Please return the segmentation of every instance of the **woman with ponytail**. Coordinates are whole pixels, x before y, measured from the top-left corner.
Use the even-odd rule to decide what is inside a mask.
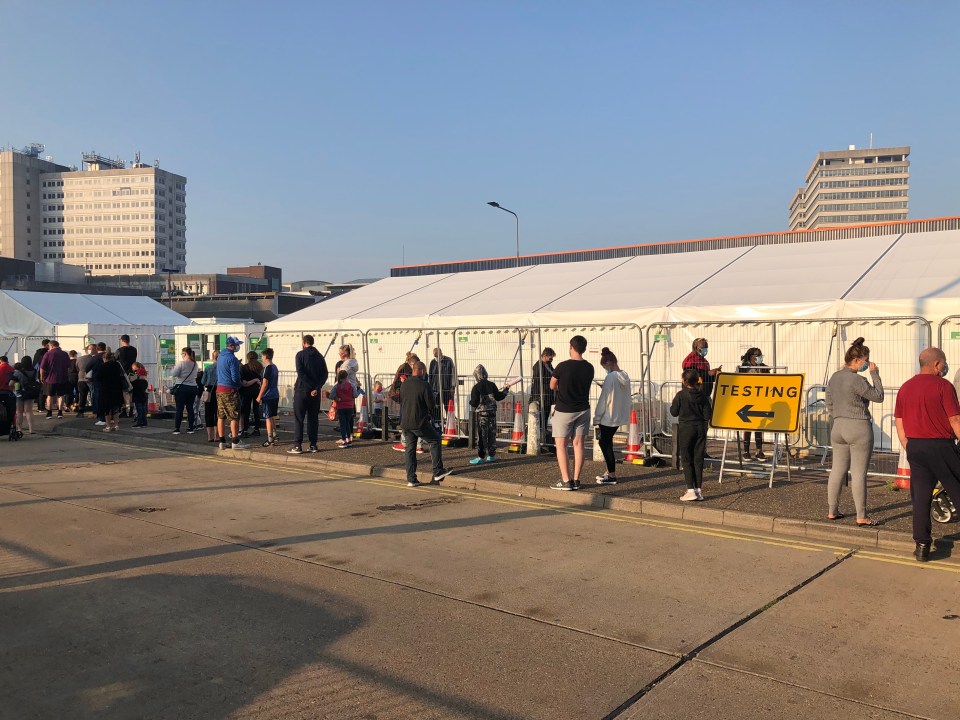
[[[837,520],[845,516],[839,510],[839,501],[844,481],[849,471],[851,489],[857,513],[857,525],[862,528],[879,525],[866,515],[867,486],[866,475],[872,453],[874,438],[873,421],[869,409],[869,402],[883,402],[884,392],[877,365],[870,361],[870,349],[864,345],[864,337],[855,340],[845,354],[845,367],[831,375],[826,392],[826,402],[832,422],[831,439],[833,463],[828,482],[828,520]],[[873,383],[868,383],[862,373],[869,372]]]

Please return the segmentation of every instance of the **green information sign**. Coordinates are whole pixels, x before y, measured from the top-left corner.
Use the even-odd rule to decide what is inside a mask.
[[[368,340],[368,344],[373,345],[377,345],[379,342],[378,338],[374,337],[370,337]]]
[[[951,339],[953,340],[960,339],[960,331],[951,331]]]
[[[266,336],[261,336],[263,337],[255,338],[251,337],[249,340],[250,350],[260,353],[268,347],[268,340]]]
[[[669,341],[669,335],[667,334],[655,334],[654,339],[656,341],[662,341],[666,342]]]
[[[469,336],[457,336],[457,341],[461,343],[465,343],[469,342]]]
[[[176,342],[174,338],[160,338],[159,343],[159,361],[161,366],[173,366],[176,361]]]

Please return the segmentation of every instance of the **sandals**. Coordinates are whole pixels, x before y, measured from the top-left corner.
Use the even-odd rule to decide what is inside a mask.
[[[877,527],[881,525],[881,523],[872,519],[869,519],[865,522],[856,521],[856,525],[859,527]]]
[[[846,516],[842,513],[839,512],[832,516],[829,515],[825,518],[830,521],[834,521],[839,520],[844,518]]]

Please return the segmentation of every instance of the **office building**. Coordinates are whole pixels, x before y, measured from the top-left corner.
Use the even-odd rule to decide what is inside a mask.
[[[804,186],[795,192],[789,208],[789,230],[796,230],[902,221],[907,219],[909,192],[909,146],[883,148],[857,149],[852,144],[848,150],[823,152],[819,153],[807,173]]]
[[[227,267],[227,274],[231,276],[245,277],[259,279],[268,281],[271,290],[278,292],[283,289],[282,272],[281,268],[265,265],[258,263],[257,265],[241,267]]]
[[[183,273],[186,268],[186,177],[140,162],[139,157],[131,164],[92,153],[83,154],[84,170],[39,159],[44,146],[33,145],[21,150],[0,150],[0,254],[21,259],[58,262],[83,267],[88,274],[95,276],[126,274],[151,275],[169,271]]]

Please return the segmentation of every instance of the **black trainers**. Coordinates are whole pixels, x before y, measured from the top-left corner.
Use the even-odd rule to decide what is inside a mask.
[[[596,476],[596,483],[600,485],[613,485],[617,484],[617,479],[615,476],[611,476],[606,472],[601,476]]]
[[[301,446],[297,445],[287,451],[289,455],[290,454],[299,455],[303,453]]]
[[[576,490],[580,490],[581,488],[581,484],[579,480],[575,480],[577,481],[573,481],[573,489]]]
[[[930,554],[931,546],[928,544],[917,543],[914,555],[917,561],[922,562],[928,562],[930,558]]]
[[[52,419],[53,417],[53,416],[52,412],[48,411],[46,414],[46,419]]]
[[[412,480],[407,482],[407,486],[410,487],[416,487],[421,485],[421,483],[417,480]]]
[[[225,438],[220,438],[219,441],[219,449],[221,450],[225,450],[227,446],[227,444]]]
[[[564,491],[572,491],[576,489],[573,482],[563,482],[562,480],[550,486],[553,489]]]
[[[440,484],[443,480],[445,478],[451,474],[453,470],[445,469],[442,472],[433,476],[433,483]]]
[[[315,445],[310,445],[308,449],[309,454],[310,453],[318,453],[319,451],[318,447]]]

